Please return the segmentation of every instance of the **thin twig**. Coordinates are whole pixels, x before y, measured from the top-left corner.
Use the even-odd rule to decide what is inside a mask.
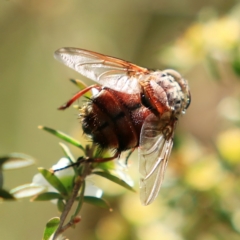
[[[69,228],[75,224],[81,221],[81,219],[79,216],[77,219],[77,217],[73,219],[68,223],[62,227],[62,229],[61,233],[64,232]]]
[[[74,187],[72,193],[65,206],[61,216],[60,218],[60,222],[58,228],[55,233],[53,237],[53,240],[56,240],[58,235],[63,232],[66,228],[66,226],[72,225],[75,223],[70,223],[75,220],[72,220],[64,226],[63,225],[69,212],[71,209],[74,202],[77,197],[79,190],[81,187],[87,175],[89,175],[90,171],[90,165],[92,165],[88,162],[85,162],[84,165],[84,169],[82,175],[83,176],[78,176],[76,177]]]

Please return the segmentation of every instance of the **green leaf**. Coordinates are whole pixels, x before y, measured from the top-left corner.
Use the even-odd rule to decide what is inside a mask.
[[[56,231],[58,227],[60,222],[60,218],[57,217],[53,217],[55,218],[50,219],[46,225],[44,232],[43,239],[44,240],[49,240],[51,236],[52,235],[53,235],[55,231]]]
[[[56,199],[61,199],[62,197],[59,193],[55,192],[45,192],[43,193],[42,193],[38,195],[31,199],[31,201],[48,201]]]
[[[29,166],[35,163],[34,159],[30,156],[25,154],[19,153],[13,153],[3,156],[0,157],[0,165],[2,165],[2,168],[5,170],[20,168]]]
[[[86,203],[88,203],[94,205],[98,207],[105,208],[107,208],[111,210],[110,206],[106,201],[101,198],[94,197],[90,196],[84,196],[83,202],[84,201]]]
[[[123,187],[134,192],[136,191],[129,185],[124,181],[121,179],[107,172],[97,171],[92,173],[103,177]]]
[[[108,172],[116,167],[114,161],[109,161],[105,162],[99,163],[94,163],[95,168],[96,168],[103,171],[104,172]]]
[[[79,148],[85,153],[85,149],[78,141],[66,134],[60,131],[52,129],[53,128],[43,127],[45,126],[40,126],[37,128],[42,129],[48,132],[65,141]]]
[[[62,183],[54,173],[46,169],[42,168],[38,168],[39,171],[48,182],[51,185],[56,189],[62,194],[65,196],[67,196],[67,191],[65,187]]]
[[[237,76],[240,76],[240,56],[236,56],[233,60],[232,63],[232,67],[234,71]]]
[[[0,189],[0,198],[4,199],[5,200],[15,200],[14,196],[10,193],[7,191],[3,189]]]
[[[57,204],[58,209],[60,212],[64,212],[63,211],[65,207],[65,204],[62,199],[58,199]]]
[[[20,198],[31,197],[36,195],[44,191],[46,188],[43,186],[31,183],[32,184],[27,184],[19,186],[15,188],[11,189],[10,193],[16,198]]]
[[[74,214],[72,218],[75,218],[77,216],[81,209],[82,205],[84,201],[85,184],[85,181],[83,181],[80,189],[80,193],[78,199],[77,197],[78,203],[78,204]]]
[[[68,157],[71,163],[71,164],[76,162],[76,160],[73,156],[70,150],[65,144],[61,143],[59,143],[59,144],[63,151],[66,157]]]
[[[79,90],[82,90],[86,88],[87,87],[88,87],[83,81],[76,79],[71,79],[69,80],[81,89]],[[90,91],[89,91],[83,95],[86,97],[89,98],[93,97],[92,96],[92,95]]]

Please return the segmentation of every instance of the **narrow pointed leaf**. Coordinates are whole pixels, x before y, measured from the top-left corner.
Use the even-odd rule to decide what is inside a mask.
[[[48,132],[65,141],[79,148],[85,153],[85,150],[83,146],[78,141],[66,134],[60,131],[52,129],[53,128],[43,127],[45,126],[40,126],[37,128],[42,129]]]
[[[38,195],[31,199],[31,201],[48,201],[57,199],[61,199],[62,197],[59,193],[55,192],[45,192],[43,193],[42,193]]]
[[[65,155],[70,161],[71,164],[68,165],[71,165],[73,164],[76,163],[76,160],[72,154],[70,150],[65,144],[61,143],[59,143],[59,144],[63,151]],[[77,175],[77,170],[74,166],[73,169],[76,175]]]
[[[86,88],[87,87],[88,87],[83,81],[76,79],[71,79],[69,80],[73,83],[77,86],[78,86],[80,90],[82,90]],[[86,98],[91,98],[92,96],[92,95],[90,91],[84,94],[84,96],[88,97]]]
[[[50,184],[62,194],[66,196],[67,196],[67,191],[65,187],[62,183],[54,173],[48,170],[43,168],[40,168],[38,169],[39,171],[48,182]]]
[[[20,198],[31,197],[36,195],[42,192],[46,189],[45,187],[40,185],[34,184],[30,183],[32,184],[27,184],[19,186],[11,190],[10,193],[16,198]]]
[[[75,163],[76,161],[76,160],[73,156],[70,150],[65,144],[61,143],[59,143],[59,144],[63,151],[66,157],[68,157],[71,163]]]
[[[124,181],[121,179],[107,172],[97,171],[96,172],[92,172],[95,174],[103,177],[123,187],[134,192],[136,191],[129,185]]]
[[[65,207],[65,204],[62,199],[58,199],[57,204],[58,209],[60,212],[64,212],[63,211]]]
[[[25,154],[19,153],[13,153],[3,156],[0,157],[0,164],[4,170],[14,169],[18,168],[25,167],[29,166],[35,163],[34,159],[30,156]]]
[[[51,235],[55,234],[54,233],[57,229],[59,225],[60,221],[61,220],[57,217],[50,219],[46,225],[44,232],[43,239],[44,240],[49,240],[51,236]]]
[[[80,189],[80,193],[78,199],[77,197],[78,201],[78,204],[74,214],[73,217],[74,218],[78,215],[81,209],[84,199],[85,185],[85,181],[83,181]]]
[[[10,193],[7,191],[3,189],[0,189],[0,198],[4,199],[5,200],[15,200],[14,196]]]
[[[98,207],[111,209],[109,204],[104,200],[102,198],[98,198],[89,196],[84,196],[84,199],[83,199],[85,203],[88,203],[94,205]]]

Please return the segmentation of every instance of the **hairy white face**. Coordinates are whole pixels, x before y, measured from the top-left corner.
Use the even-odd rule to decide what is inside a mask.
[[[169,106],[173,112],[174,115],[177,116],[181,114],[184,114],[190,103],[191,99],[188,85],[186,80],[184,78],[183,79],[179,73],[173,70],[169,69],[169,70],[160,71],[159,74],[160,75],[156,81],[158,85],[162,87],[166,94],[167,100],[167,102]],[[159,72],[154,72],[157,73]]]

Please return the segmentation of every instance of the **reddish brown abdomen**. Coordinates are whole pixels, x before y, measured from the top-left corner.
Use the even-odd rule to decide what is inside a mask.
[[[115,149],[121,151],[136,147],[139,145],[139,138],[142,125],[146,117],[151,113],[150,110],[142,105],[139,94],[127,94],[104,87],[99,87],[99,93],[90,100],[81,110],[82,127],[84,132],[91,137],[94,142],[103,148]]]

